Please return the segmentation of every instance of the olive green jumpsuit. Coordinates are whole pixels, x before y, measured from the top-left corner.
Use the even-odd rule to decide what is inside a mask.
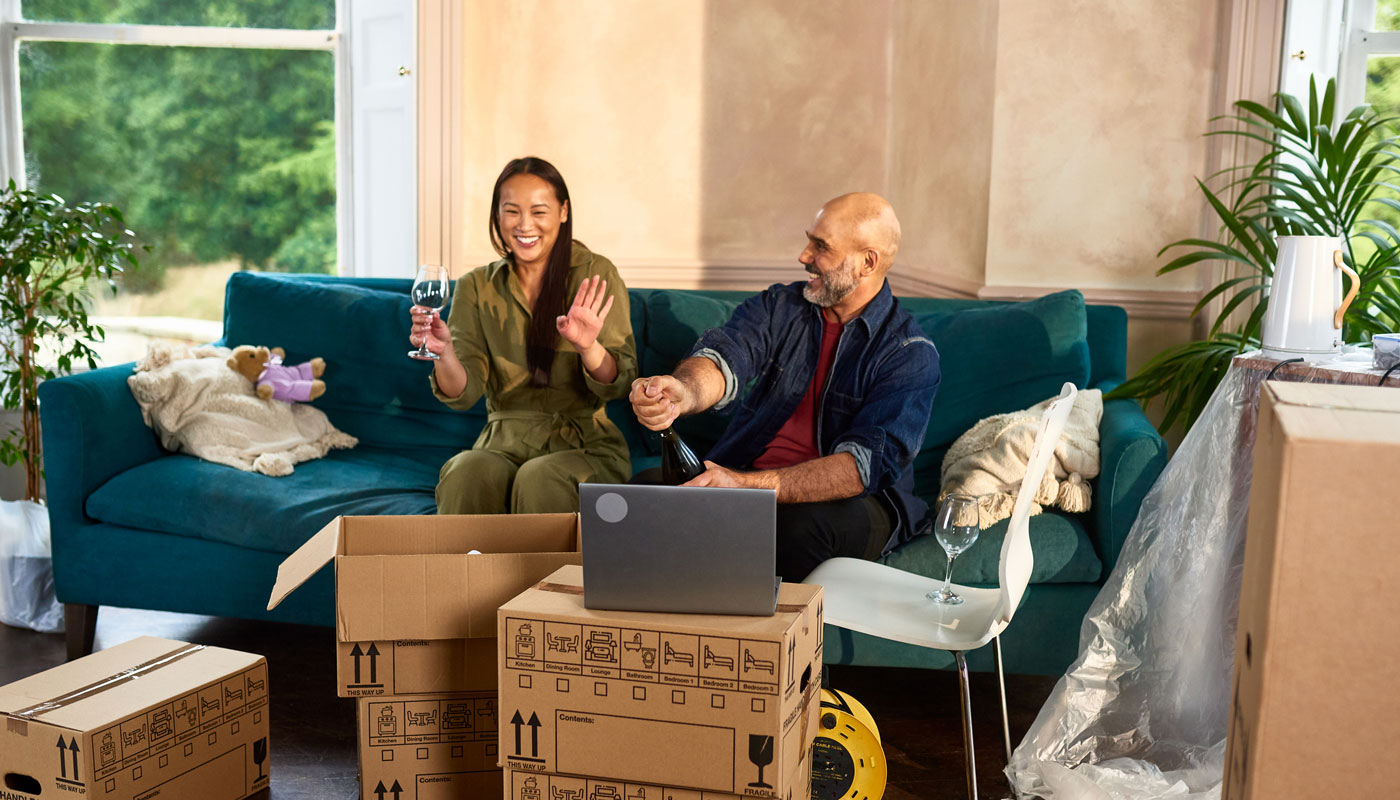
[[[484,394],[489,418],[472,449],[455,455],[442,467],[436,493],[439,514],[577,512],[579,482],[623,483],[632,475],[625,437],[605,414],[605,401],[625,396],[638,372],[627,292],[612,262],[575,242],[572,247],[566,301],[571,304],[583,280],[601,274],[614,301],[597,339],[616,361],[618,374],[612,383],[603,384],[588,374],[576,349],[560,336],[547,386],[532,386],[526,364],[526,330],[532,314],[510,262],[506,258],[470,272],[457,281],[448,320],[454,350],[467,375],[466,388],[455,398],[444,395],[434,377],[430,378],[435,396],[452,408],[467,410]]]

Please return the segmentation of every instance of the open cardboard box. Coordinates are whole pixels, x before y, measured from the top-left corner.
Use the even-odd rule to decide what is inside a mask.
[[[584,607],[581,567],[562,568],[499,609],[501,754],[503,766],[520,778],[507,787],[522,797],[546,784],[543,779],[530,783],[524,773],[583,776],[601,784],[664,787],[698,797],[700,792],[781,798],[806,785],[800,765],[806,763],[818,725],[823,591],[819,585],[781,584],[776,614],[768,617],[590,610]],[[547,782],[555,800],[580,787],[561,777]]]
[[[580,564],[578,514],[506,515],[344,516],[336,518],[282,563],[267,607],[271,609],[328,563],[336,565],[337,695],[347,697],[492,690],[496,688],[496,608],[563,565]]]
[[[0,777],[0,798],[96,796],[112,800],[153,797],[240,800],[269,786],[267,662],[259,655],[144,636],[51,669],[0,688]]]

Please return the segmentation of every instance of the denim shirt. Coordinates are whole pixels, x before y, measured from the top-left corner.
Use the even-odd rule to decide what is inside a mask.
[[[921,533],[928,524],[928,505],[914,493],[912,462],[920,449],[941,375],[937,350],[910,315],[900,307],[886,282],[861,315],[844,326],[823,392],[817,403],[817,449],[822,456],[845,452],[854,457],[864,489],[860,496],[876,494],[884,498],[894,517],[894,529],[885,552]],[[725,380],[724,394],[714,408],[733,417],[707,458],[728,468],[749,469],[797,407],[810,386],[819,355],[823,326],[821,308],[803,298],[804,281],[786,285],[776,284],[743,302],[724,326],[704,332],[690,355],[708,358],[720,368]]]

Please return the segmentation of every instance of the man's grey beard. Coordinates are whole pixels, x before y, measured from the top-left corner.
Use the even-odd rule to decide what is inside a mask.
[[[853,263],[853,259],[847,258],[839,269],[831,274],[818,276],[821,280],[820,288],[814,289],[810,284],[803,287],[803,295],[806,300],[822,308],[830,308],[838,304],[853,292],[859,284],[859,279],[856,273],[857,264]]]

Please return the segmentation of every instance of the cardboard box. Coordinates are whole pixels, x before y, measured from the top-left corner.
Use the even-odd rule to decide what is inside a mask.
[[[496,689],[496,608],[561,566],[580,563],[577,513],[528,515],[337,517],[282,563],[268,606],[269,610],[328,563],[334,562],[336,571],[337,693],[341,698]]]
[[[502,773],[498,763],[498,728],[495,691],[489,692],[376,697],[357,699],[361,797],[365,800],[399,800],[403,798],[451,798],[458,799],[499,798],[502,791]]]
[[[808,755],[818,722],[823,594],[819,585],[782,584],[775,616],[763,617],[667,614],[587,610],[582,603],[582,569],[567,566],[502,606],[499,612],[501,742],[504,766],[514,771],[596,776],[601,779],[725,794],[787,798],[795,768]]]
[[[522,772],[507,769],[504,774],[505,800],[738,800],[742,795],[708,792],[690,789],[578,776],[567,776],[548,773]],[[783,800],[806,800],[810,797],[811,765],[810,755],[797,764],[786,782],[792,792]]]
[[[5,776],[0,796],[8,800],[88,795],[110,800],[199,797],[211,800],[240,800],[268,786],[268,666],[262,656],[145,636],[1,687],[0,774]]]
[[[1255,800],[1394,796],[1393,779],[1387,768],[1400,735],[1400,643],[1393,634],[1395,609],[1400,606],[1400,585],[1394,571],[1400,560],[1400,529],[1395,510],[1395,477],[1400,474],[1400,392],[1393,388],[1270,382],[1262,390],[1254,451],[1254,463],[1236,643],[1224,789],[1226,800]]]

